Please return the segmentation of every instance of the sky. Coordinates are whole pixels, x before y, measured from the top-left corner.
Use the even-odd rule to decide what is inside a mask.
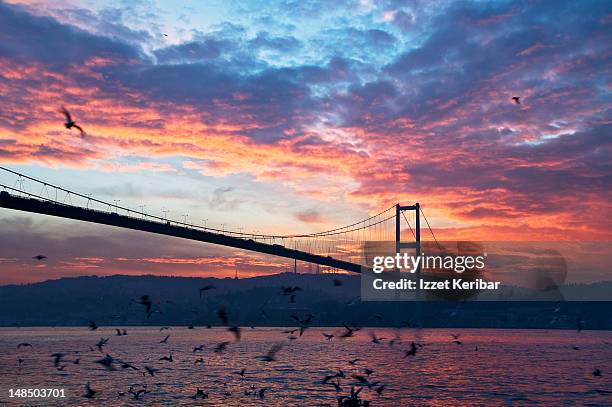
[[[273,234],[317,232],[348,224],[397,203],[421,203],[438,239],[499,240],[611,240],[612,163],[611,110],[612,3],[604,1],[327,1],[232,2],[110,1],[0,1],[0,164],[65,187],[134,208],[145,204],[147,212],[215,227]],[[290,266],[285,262],[245,252],[176,239],[0,209],[0,284],[37,281],[64,276],[121,274],[233,275],[237,269],[243,276],[282,271]],[[66,105],[88,136],[64,128],[60,107]],[[41,252],[50,258],[43,263],[30,259]]]

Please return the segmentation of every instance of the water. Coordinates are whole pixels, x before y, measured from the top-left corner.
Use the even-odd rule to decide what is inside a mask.
[[[29,405],[206,405],[220,406],[271,405],[296,406],[337,405],[337,396],[349,394],[351,385],[359,386],[353,375],[364,375],[363,368],[374,369],[368,380],[386,385],[380,396],[374,391],[379,385],[362,390],[360,396],[375,406],[426,405],[434,406],[515,405],[612,405],[612,332],[539,330],[440,329],[401,330],[402,343],[389,346],[388,341],[397,334],[394,330],[376,329],[376,336],[387,338],[380,344],[373,344],[366,328],[358,332],[351,339],[326,341],[321,333],[341,333],[344,329],[312,328],[297,340],[288,340],[283,328],[244,328],[242,341],[230,343],[223,354],[212,351],[219,342],[233,340],[232,335],[221,327],[212,329],[175,327],[164,331],[151,327],[127,327],[128,336],[115,336],[115,329],[103,327],[93,331],[83,328],[0,328],[0,404],[25,405],[8,397],[8,388],[26,388],[46,387],[65,388],[66,398],[60,401],[38,401]],[[139,367],[138,371],[118,367],[115,372],[93,362],[104,356],[97,349],[91,350],[101,337],[110,338],[103,352]],[[341,369],[347,377],[339,379],[342,391],[338,393],[330,383],[322,384],[323,377]],[[284,345],[272,363],[257,359],[278,342]],[[130,394],[118,395],[130,387],[139,388],[146,383],[149,392],[136,401]],[[67,365],[62,371],[55,370],[51,356],[55,351],[67,354],[60,366]],[[411,340],[423,344],[415,356],[403,357]],[[209,399],[195,401],[188,397],[194,395],[197,387],[209,392]],[[97,392],[92,400],[83,397],[86,381]],[[142,375],[144,364],[159,369],[154,377]],[[203,344],[205,352],[193,354],[192,347]],[[16,349],[20,342],[32,343],[32,348]],[[174,363],[157,360],[172,353]],[[459,334],[460,345],[453,343],[451,334]],[[591,375],[596,367],[602,370],[601,378]],[[262,401],[256,393],[262,388],[267,388]],[[204,358],[204,364],[194,365],[194,359]],[[167,344],[159,343],[168,333],[170,337]],[[244,368],[246,373],[244,378],[235,373]],[[360,359],[353,367],[348,360]],[[24,360],[19,368],[18,358]],[[79,364],[71,363],[80,357]]]

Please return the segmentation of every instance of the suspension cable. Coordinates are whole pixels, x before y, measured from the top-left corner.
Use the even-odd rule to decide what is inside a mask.
[[[405,213],[402,210],[402,214],[405,220],[408,225],[410,230],[412,233],[414,238],[416,239],[416,237],[415,233],[412,228],[407,218],[406,217]]]

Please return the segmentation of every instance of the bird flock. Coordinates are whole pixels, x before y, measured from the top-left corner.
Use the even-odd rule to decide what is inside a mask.
[[[341,407],[358,407],[371,405],[372,401],[362,397],[364,391],[380,398],[388,386],[380,379],[375,378],[375,371],[370,367],[360,365],[365,361],[357,358],[346,361],[355,372],[350,374],[342,370],[327,374],[321,378],[320,384],[328,385],[337,392],[337,405]],[[144,377],[154,377],[162,371],[157,367],[132,363],[110,355],[104,350],[111,337],[101,337],[87,352],[100,353],[93,363],[102,367],[109,372],[120,370],[129,370]],[[217,343],[211,350],[216,354],[222,354],[228,351],[232,343],[242,341],[243,328],[230,322],[230,314],[224,306],[215,311],[220,324],[230,335],[231,339]],[[400,334],[390,339],[378,336],[373,330],[367,330],[371,343],[377,345],[386,344],[390,347],[401,347],[402,358],[417,358],[420,351],[426,344],[415,341],[408,342],[405,346]],[[312,326],[315,316],[310,313],[303,316],[289,315],[296,323],[295,327],[281,331],[281,335],[286,335],[290,343],[299,339]],[[56,352],[50,355],[53,367],[58,371],[63,372],[72,364],[77,365],[81,363],[80,350],[67,353]],[[322,332],[322,341],[344,340],[354,336],[364,328],[347,323],[337,332]],[[132,385],[125,391],[117,391],[117,398],[130,397],[134,400],[144,400],[151,391],[144,382],[140,385]],[[288,345],[286,341],[280,341],[270,347],[266,353],[255,358],[265,363],[277,362],[278,354]],[[147,319],[160,310],[149,294],[145,294],[134,301],[142,307]],[[81,137],[86,137],[87,133],[73,118],[71,114],[64,106],[59,109],[65,118],[64,128],[78,130]],[[282,286],[278,295],[286,297],[289,304],[295,304],[297,296],[303,289],[297,286]],[[244,395],[264,400],[270,389],[252,384],[243,390]],[[207,350],[204,344],[192,346],[193,366],[206,365],[206,359],[202,354]],[[84,384],[82,398],[95,399],[100,393],[90,381]],[[196,387],[189,398],[195,400],[208,399],[213,396],[212,391]],[[23,342],[17,345],[17,349],[21,352],[17,362],[20,367],[26,361],[24,353],[33,348],[32,344]],[[207,285],[198,289],[199,298],[204,298],[212,290],[216,290],[215,285]],[[172,353],[159,357],[158,362],[172,365],[176,360]],[[459,346],[464,345],[458,334],[451,334],[450,342]],[[172,335],[167,334],[157,342],[158,347],[167,345]],[[249,372],[246,367],[232,373],[244,379]],[[116,337],[128,336],[127,328],[116,328]],[[87,324],[88,330],[95,331],[100,327],[93,321]],[[584,324],[582,318],[577,318],[577,332],[582,331]],[[37,261],[45,261],[48,257],[40,254],[32,257]],[[595,377],[601,377],[604,373],[598,368],[591,373]],[[510,99],[517,105],[521,104],[521,96],[514,96]],[[343,285],[340,279],[332,279],[333,286],[337,287]],[[262,318],[269,318],[262,306],[261,313]],[[222,395],[226,397],[233,395],[225,389]],[[382,316],[374,314],[373,318],[378,321],[382,320]],[[406,321],[401,321],[407,328],[411,325]],[[168,327],[161,327],[160,332],[171,329]],[[192,323],[187,329],[196,328]],[[581,349],[574,345],[573,350]],[[473,351],[479,351],[476,346]]]
[[[171,327],[161,326],[158,331],[164,336],[151,344],[161,356],[155,361],[138,364],[112,355],[105,349],[111,338],[101,337],[86,350],[57,352],[50,355],[53,368],[59,372],[70,371],[70,365],[81,365],[81,356],[88,353],[87,362],[98,366],[110,374],[117,371],[130,371],[140,378],[163,376],[177,360],[172,352],[164,349],[172,340]],[[345,362],[347,367],[326,373],[317,384],[327,386],[337,393],[335,406],[343,407],[356,407],[372,405],[376,399],[382,397],[389,386],[368,363],[366,359],[354,358]],[[363,330],[367,333],[370,343],[377,346],[386,346],[393,349],[397,358],[417,360],[422,350],[429,344],[414,340],[406,341],[401,335],[401,329],[397,329],[394,336],[389,338],[380,336],[371,328],[360,327],[353,323],[346,323],[340,327],[321,333],[321,342],[341,341],[360,335]],[[207,352],[220,355],[230,351],[233,343],[242,341],[244,328],[232,323],[232,316],[226,307],[216,309],[217,324],[227,331],[228,338],[209,347],[203,344],[193,344],[184,349],[183,356],[191,354],[193,367],[206,366],[208,362]],[[286,340],[280,339],[265,352],[255,357],[259,362],[272,363],[279,361],[279,354],[294,341],[299,340],[313,325],[316,320],[315,315],[309,313],[305,315],[290,314],[289,318],[295,322],[295,327],[279,331],[280,335],[286,336]],[[227,381],[220,389],[206,389],[196,386],[187,398],[195,400],[223,397],[245,396],[264,401],[273,389],[251,383],[242,387],[240,395],[227,390]],[[128,389],[116,391],[117,399],[146,400],[153,391],[146,383],[130,384]],[[146,294],[132,300],[141,307],[144,315],[147,319],[160,310],[160,302]],[[287,302],[294,303],[302,288],[297,286],[283,287],[277,293],[282,298],[287,298]],[[84,384],[82,398],[95,399],[102,393],[93,382],[89,381]],[[34,348],[34,344],[23,342],[16,345],[20,354],[18,361],[19,368],[23,365],[28,351]],[[235,377],[242,378],[257,372],[255,367],[249,365],[231,372]],[[457,332],[449,336],[449,343],[465,347],[465,343]],[[217,289],[212,284],[198,289],[200,299],[205,297],[207,292]],[[93,333],[101,327],[94,321],[89,321],[86,328]],[[116,337],[129,336],[127,328],[115,328]],[[584,322],[579,315],[576,322],[578,334],[584,329]],[[601,377],[604,373],[598,368],[592,372],[592,377]],[[370,318],[378,322],[384,319],[381,315],[375,314]],[[410,321],[402,321],[402,327],[411,327]],[[479,352],[476,345],[473,352]],[[581,349],[574,345],[573,350]],[[334,280],[335,287],[340,285]],[[194,329],[193,324],[187,328]]]

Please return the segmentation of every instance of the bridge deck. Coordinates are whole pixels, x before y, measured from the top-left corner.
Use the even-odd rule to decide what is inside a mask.
[[[49,201],[18,196],[2,191],[0,195],[0,207],[34,213],[114,226],[164,235],[243,249],[327,266],[358,273],[362,271],[361,265],[336,259],[287,248],[281,245],[258,242],[250,239],[246,239],[175,225],[169,222],[165,223],[136,218],[115,213],[101,211]]]

